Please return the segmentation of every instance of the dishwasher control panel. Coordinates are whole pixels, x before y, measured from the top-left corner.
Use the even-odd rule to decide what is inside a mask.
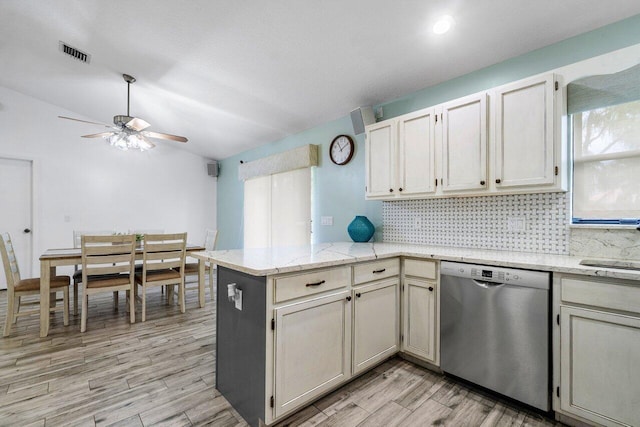
[[[445,275],[473,279],[480,282],[488,282],[533,287],[543,289],[549,289],[550,285],[550,273],[537,271],[516,269],[503,267],[481,265],[442,261],[440,270],[441,275]]]

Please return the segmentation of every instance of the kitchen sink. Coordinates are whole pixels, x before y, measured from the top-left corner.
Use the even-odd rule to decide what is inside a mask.
[[[634,270],[640,270],[640,261],[611,260],[595,259],[585,259],[579,262],[580,265],[596,267],[607,268],[621,269]]]

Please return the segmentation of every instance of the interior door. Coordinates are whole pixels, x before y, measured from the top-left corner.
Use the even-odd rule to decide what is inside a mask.
[[[0,157],[0,198],[3,207],[0,211],[0,231],[6,231],[11,235],[22,278],[31,277],[32,269],[32,235],[31,231],[32,223],[32,162],[27,160],[19,160]],[[0,278],[0,289],[6,289],[6,277],[1,273]]]

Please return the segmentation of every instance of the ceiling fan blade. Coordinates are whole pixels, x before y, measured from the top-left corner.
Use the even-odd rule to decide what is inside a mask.
[[[90,138],[105,137],[113,135],[116,132],[103,132],[99,133],[86,135],[82,135],[83,138]]]
[[[133,130],[137,131],[141,131],[149,127],[150,125],[149,123],[139,118],[134,118],[125,124],[126,127]]]
[[[180,136],[173,135],[164,133],[159,133],[150,131],[146,131],[142,133],[144,134],[144,135],[152,138],[165,139],[171,140],[179,142],[185,143],[189,140],[187,138]]]
[[[84,123],[100,125],[107,127],[111,127],[111,125],[109,125],[102,123],[89,121],[77,119],[69,117],[63,116],[58,116],[59,118],[64,119],[80,122]]]

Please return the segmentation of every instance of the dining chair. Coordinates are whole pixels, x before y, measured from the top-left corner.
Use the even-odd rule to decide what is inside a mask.
[[[148,234],[161,234],[165,233],[163,229],[129,229],[128,233],[133,234],[137,237],[142,235],[142,240],[135,243],[140,247],[141,246],[145,236]],[[136,270],[137,272],[141,271],[142,266],[142,262],[136,262]]]
[[[77,317],[78,311],[78,295],[79,285],[82,279],[82,270],[79,264],[74,265],[74,272],[72,277],[73,281],[73,315]],[[73,248],[81,248],[81,239],[82,235],[114,235],[116,232],[113,230],[73,230]]]
[[[218,230],[205,229],[205,237],[204,246],[206,251],[213,251],[216,245]],[[214,277],[215,279],[214,271],[216,268],[215,264],[211,262],[206,262],[205,271],[208,271],[209,281],[210,297],[213,302],[214,296]],[[185,263],[185,282],[187,277],[195,276],[199,278],[199,262],[192,262],[190,263]]]
[[[156,286],[175,285],[179,285],[179,301],[181,313],[185,313],[184,282],[184,269],[186,250],[187,233],[175,233],[173,234],[146,234],[144,241],[142,271],[136,271],[135,278],[136,284],[142,287],[142,294],[141,298],[142,306],[142,322],[146,321],[146,291],[147,287]],[[172,286],[168,287],[171,291]]]
[[[135,291],[135,235],[81,235],[82,263],[82,281],[84,289],[82,297],[81,326],[81,332],[86,332],[86,326],[89,295],[104,292],[111,292],[126,291],[129,304],[130,322],[135,323],[135,294],[131,291]]]
[[[40,295],[40,278],[21,279],[19,268],[11,239],[10,234],[5,232],[0,234],[0,252],[2,257],[7,284],[7,309],[6,318],[3,336],[6,337],[10,335],[12,324],[17,323],[17,317],[34,314],[40,314],[40,309],[24,311],[20,311],[22,305],[30,305],[37,304],[37,302],[23,302],[21,297],[32,295]],[[50,279],[50,292],[55,295],[51,300],[54,306],[50,308],[50,312],[63,310],[63,322],[65,326],[69,326],[69,296],[70,276],[55,276]],[[57,307],[57,301],[56,296],[57,292],[63,292],[62,307]]]

